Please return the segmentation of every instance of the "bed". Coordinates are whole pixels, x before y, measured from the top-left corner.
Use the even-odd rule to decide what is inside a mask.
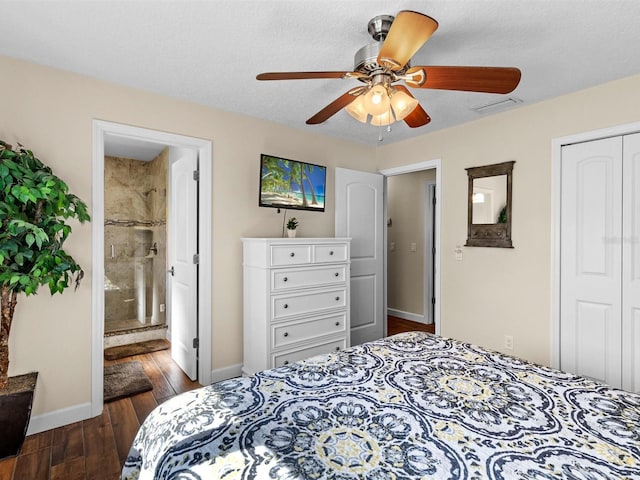
[[[533,364],[475,346],[421,332],[410,332],[240,378],[227,380],[176,397],[157,407],[143,423],[134,441],[122,472],[122,479],[336,479],[500,479],[539,480],[557,478],[584,480],[640,479],[640,396],[599,384],[585,378]]]

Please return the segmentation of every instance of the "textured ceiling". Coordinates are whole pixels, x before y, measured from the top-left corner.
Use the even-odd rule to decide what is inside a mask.
[[[306,80],[257,82],[255,74],[266,71],[352,70],[354,52],[371,41],[366,25],[372,17],[382,14],[394,15],[401,10],[417,10],[438,20],[440,28],[412,59],[413,65],[456,65],[513,66],[522,69],[522,82],[511,95],[523,101],[515,108],[640,72],[639,0],[442,0],[438,1],[342,0],[306,0],[284,1],[267,0],[153,1],[0,1],[1,29],[0,54],[22,59],[222,109],[370,145],[378,144],[379,128],[361,124],[341,111],[322,125],[306,126],[305,120],[359,82],[355,80]],[[414,95],[433,119],[429,125],[412,130],[403,123],[393,125],[391,133],[384,132],[385,144],[480,118],[471,108],[502,99],[502,95],[412,89]]]

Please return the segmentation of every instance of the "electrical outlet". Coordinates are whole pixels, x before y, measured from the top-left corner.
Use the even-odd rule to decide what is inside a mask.
[[[514,342],[513,337],[512,335],[505,335],[504,338],[504,345],[505,349],[512,350],[513,350],[514,346]]]
[[[463,251],[462,246],[459,245],[458,244],[454,250],[455,260],[460,261],[462,261],[463,257]]]
[[[163,302],[162,305],[161,303],[159,307],[160,309],[161,314],[163,312],[165,312],[165,305]]]
[[[417,250],[417,244],[414,242],[413,241],[410,245],[410,248],[411,252],[416,252]]]

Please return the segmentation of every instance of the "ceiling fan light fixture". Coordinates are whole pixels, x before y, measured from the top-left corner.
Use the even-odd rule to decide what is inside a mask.
[[[398,89],[392,88],[391,90],[390,101],[396,121],[400,121],[407,117],[418,105],[419,103],[417,99]]]
[[[376,126],[387,126],[393,124],[395,120],[389,109],[387,111],[380,114],[371,116],[370,124]]]
[[[357,120],[363,123],[367,123],[368,115],[365,104],[364,99],[364,95],[360,95],[348,105],[345,109],[347,113]]]
[[[382,84],[375,84],[364,96],[364,101],[367,112],[372,115],[379,115],[389,110],[390,102],[389,94],[386,87]]]

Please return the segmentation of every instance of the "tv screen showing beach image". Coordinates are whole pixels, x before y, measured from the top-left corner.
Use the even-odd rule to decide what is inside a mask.
[[[261,159],[260,193],[259,206],[278,208],[310,210],[317,211],[324,211],[325,203],[326,167],[298,161],[262,154]]]

